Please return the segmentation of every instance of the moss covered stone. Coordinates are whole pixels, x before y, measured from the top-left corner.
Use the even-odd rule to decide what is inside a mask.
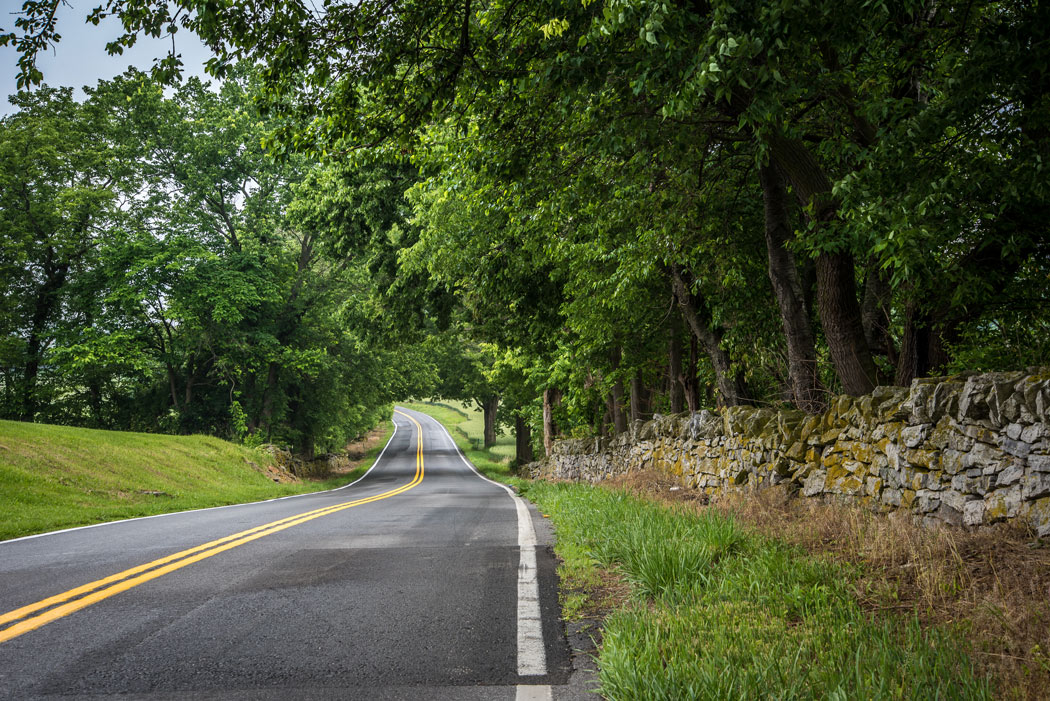
[[[638,469],[656,469],[714,497],[729,491],[783,485],[806,496],[853,499],[876,510],[910,509],[926,522],[941,521],[974,526],[1018,518],[1044,534],[1050,534],[1050,379],[1050,371],[919,379],[908,388],[878,387],[867,397],[836,397],[824,414],[808,415],[798,411],[748,407],[657,417],[652,422],[634,422],[629,432],[612,439],[559,440],[546,462],[526,468],[530,474],[549,478],[597,481]]]

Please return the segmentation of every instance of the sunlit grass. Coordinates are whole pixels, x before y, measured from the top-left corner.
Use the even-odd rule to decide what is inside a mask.
[[[251,465],[262,467],[273,460],[268,454],[207,436],[178,436],[98,430],[6,421],[0,423],[0,540],[76,526],[168,512],[247,502],[334,488],[357,478],[371,465],[393,428],[388,427],[386,434],[357,470],[334,479],[277,484]]]

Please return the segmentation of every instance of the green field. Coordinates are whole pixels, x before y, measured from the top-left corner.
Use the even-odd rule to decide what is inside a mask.
[[[168,512],[254,501],[333,488],[349,482],[366,469],[387,440],[383,439],[356,471],[335,479],[277,484],[258,470],[273,461],[266,453],[211,437],[201,436],[175,436],[86,429],[0,420],[0,540],[69,527]]]

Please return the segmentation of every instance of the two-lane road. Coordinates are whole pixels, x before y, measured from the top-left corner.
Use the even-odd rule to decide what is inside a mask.
[[[548,548],[536,545],[533,512],[506,488],[481,478],[462,457],[441,425],[424,415],[399,408],[394,417],[396,431],[377,464],[363,479],[344,489],[272,501],[127,521],[0,543],[0,699],[69,698],[243,698],[478,699],[551,698],[551,686],[565,683],[571,663],[559,621],[554,566]]]

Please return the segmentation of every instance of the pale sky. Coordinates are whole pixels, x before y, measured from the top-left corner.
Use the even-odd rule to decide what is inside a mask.
[[[43,72],[45,84],[56,86],[70,86],[76,88],[77,97],[82,98],[83,94],[79,89],[85,85],[95,85],[100,79],[109,79],[121,74],[131,65],[146,71],[153,65],[154,59],[164,57],[171,47],[171,39],[139,38],[136,45],[119,56],[109,56],[104,46],[122,33],[119,20],[110,18],[96,27],[84,21],[88,13],[99,4],[98,0],[70,0],[69,6],[61,6],[57,14],[58,32],[63,37],[56,47],[38,55],[38,68]],[[211,55],[207,48],[191,33],[183,29],[177,33],[175,42],[176,52],[181,54],[184,67],[184,76],[197,75],[204,77],[203,64]],[[12,47],[0,47],[0,116],[11,113],[13,109],[6,97],[16,91],[17,53]],[[10,32],[14,27],[14,16],[5,9],[0,17],[0,27]],[[0,0],[0,5],[21,6],[20,0]]]

